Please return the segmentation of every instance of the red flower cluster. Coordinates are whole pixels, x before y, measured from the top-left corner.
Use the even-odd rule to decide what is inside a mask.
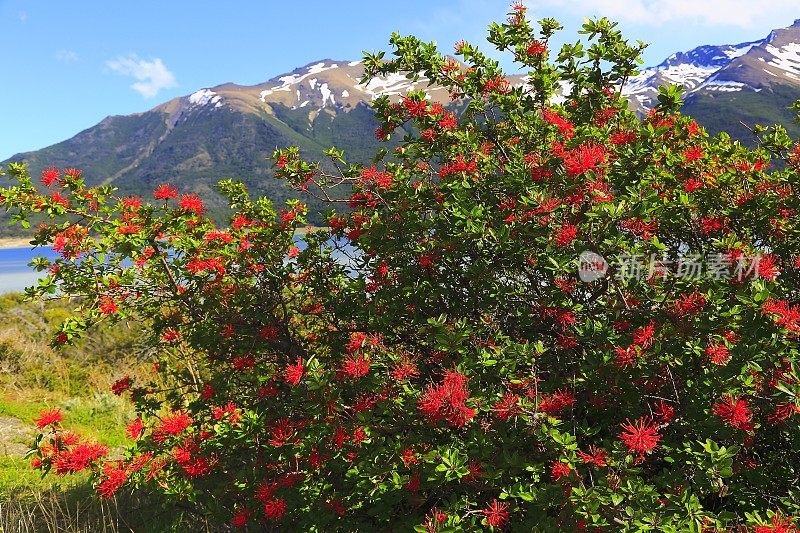
[[[43,429],[48,426],[57,424],[63,420],[63,416],[61,412],[58,408],[51,408],[53,409],[45,410],[41,411],[38,417],[33,421],[39,429]]]
[[[453,162],[451,161],[441,167],[439,171],[439,177],[444,178],[456,173],[465,172],[463,173],[474,174],[477,170],[477,162],[473,159],[467,161],[463,155],[458,155]]]
[[[590,171],[597,172],[600,165],[605,162],[607,155],[606,150],[604,146],[592,143],[585,143],[565,152],[563,157],[565,170],[570,177],[575,177]]]
[[[503,396],[503,398],[494,404],[494,410],[498,419],[505,421],[517,416],[522,412],[518,404],[520,399],[519,395],[508,392]]]
[[[714,414],[718,416],[729,425],[744,431],[751,431],[754,426],[752,419],[752,413],[749,408],[749,404],[747,400],[728,395],[724,397],[713,405],[712,410]]]
[[[470,395],[467,385],[469,379],[457,371],[445,371],[441,384],[429,385],[419,400],[419,408],[433,423],[445,419],[454,427],[459,428],[467,424],[476,415],[476,410],[468,407],[466,403]]]
[[[177,189],[167,184],[161,184],[153,191],[153,195],[154,199],[166,200],[171,199],[175,199],[178,197],[178,193]]]
[[[800,333],[800,306],[789,304],[787,301],[778,299],[768,299],[762,306],[763,312],[774,316],[775,323],[793,333]]]
[[[567,138],[571,138],[574,134],[575,125],[574,124],[557,113],[546,107],[542,112],[542,117],[548,124],[555,125],[560,134]]]
[[[59,181],[60,183],[60,178],[61,174],[55,165],[52,166],[41,171],[41,182],[48,188],[52,186],[54,182]]]
[[[509,503],[501,503],[495,499],[482,511],[485,516],[485,518],[487,525],[495,527],[503,527],[508,523],[510,514],[508,513]]]
[[[125,376],[118,380],[113,384],[111,389],[114,394],[118,396],[122,394],[130,388],[132,384],[132,380],[129,376]]]
[[[295,365],[290,364],[286,366],[284,373],[285,382],[291,385],[298,385],[300,382],[305,371],[305,368],[301,357],[297,357]]]
[[[560,247],[566,247],[570,245],[576,238],[578,233],[578,228],[570,223],[565,223],[558,231],[557,229],[554,239],[555,244]]]
[[[205,208],[203,202],[197,195],[192,193],[193,194],[185,194],[180,198],[179,205],[180,209],[199,215],[203,214],[205,212]]]
[[[653,422],[649,417],[641,417],[632,423],[628,420],[620,426],[624,429],[619,435],[619,437],[630,451],[641,455],[653,451],[662,437],[658,432],[658,425]]]
[[[555,481],[559,480],[570,475],[572,471],[570,465],[559,460],[554,460],[551,464],[551,478]]]
[[[127,480],[128,476],[127,470],[118,463],[107,462],[103,465],[102,476],[102,480],[97,489],[102,497],[108,499],[113,497]]]
[[[540,400],[539,407],[540,411],[552,416],[561,413],[563,410],[571,408],[577,400],[571,392],[563,390],[559,390],[547,395],[543,395]]]
[[[705,351],[707,357],[713,364],[722,365],[726,364],[729,360],[731,355],[729,349],[723,344],[710,344]]]
[[[158,432],[164,435],[179,435],[185,431],[193,423],[193,419],[185,412],[181,411],[164,416],[157,428]]]

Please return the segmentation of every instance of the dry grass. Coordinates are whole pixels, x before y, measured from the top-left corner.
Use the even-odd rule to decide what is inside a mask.
[[[85,486],[65,492],[46,492],[30,493],[0,500],[0,533],[63,533],[174,532],[210,533],[214,531],[205,520],[182,511],[177,507],[131,497],[125,497],[109,500],[100,499],[92,495],[91,487]]]

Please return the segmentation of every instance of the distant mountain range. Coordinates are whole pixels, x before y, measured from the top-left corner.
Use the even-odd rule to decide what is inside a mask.
[[[15,155],[5,162],[27,160],[34,174],[49,165],[82,167],[90,183],[112,183],[124,193],[146,194],[157,184],[167,180],[202,194],[219,208],[220,200],[211,193],[213,185],[221,178],[236,177],[245,181],[254,193],[264,194],[279,202],[296,194],[274,178],[267,157],[277,147],[298,146],[307,157],[320,158],[322,150],[335,146],[343,148],[350,160],[369,161],[377,147],[374,118],[369,103],[381,94],[395,97],[414,89],[425,88],[433,100],[449,102],[445,88],[429,86],[424,78],[415,83],[398,74],[377,78],[365,85],[360,83],[364,68],[361,61],[320,60],[252,87],[228,83],[167,101],[146,112],[124,116],[113,116],[63,142],[43,149]],[[748,143],[748,130],[739,123],[782,123],[796,134],[800,134],[787,107],[800,97],[800,19],[789,27],[775,30],[762,40],[732,45],[703,45],[687,52],[677,52],[656,66],[643,69],[640,74],[630,79],[623,90],[634,110],[643,114],[656,103],[657,88],[664,83],[681,84],[687,91],[683,112],[692,115],[712,133],[726,131]],[[511,82],[524,84],[524,77],[514,76]],[[312,209],[319,207],[311,198]]]

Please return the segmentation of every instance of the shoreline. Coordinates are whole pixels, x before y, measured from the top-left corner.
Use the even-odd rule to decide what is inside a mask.
[[[0,249],[5,249],[24,248],[33,249],[34,247],[31,243],[32,237],[7,237],[5,238],[0,238]],[[311,226],[304,226],[306,227],[299,228],[295,231],[295,235],[299,235],[301,236],[311,231],[323,230],[327,230],[331,229],[327,227]]]
[[[0,249],[23,248],[28,248],[33,249],[34,247],[31,243],[32,238],[18,237],[10,237],[6,238],[0,238]]]

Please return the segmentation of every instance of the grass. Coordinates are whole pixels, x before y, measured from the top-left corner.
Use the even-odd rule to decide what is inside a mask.
[[[87,474],[58,477],[52,473],[44,477],[32,468],[24,455],[36,433],[34,420],[44,408],[58,407],[63,411],[65,428],[110,447],[112,456],[121,452],[127,442],[124,432],[125,424],[133,418],[133,407],[127,400],[110,394],[110,385],[125,373],[135,376],[146,371],[144,345],[140,342],[141,324],[111,325],[97,329],[83,342],[64,351],[53,351],[48,344],[49,337],[60,322],[70,314],[74,301],[26,302],[18,295],[1,295],[0,300],[0,533],[57,532],[107,532],[138,531],[155,532],[210,531],[209,526],[176,502],[162,495],[142,493],[119,495],[117,499],[103,500],[97,497]]]

